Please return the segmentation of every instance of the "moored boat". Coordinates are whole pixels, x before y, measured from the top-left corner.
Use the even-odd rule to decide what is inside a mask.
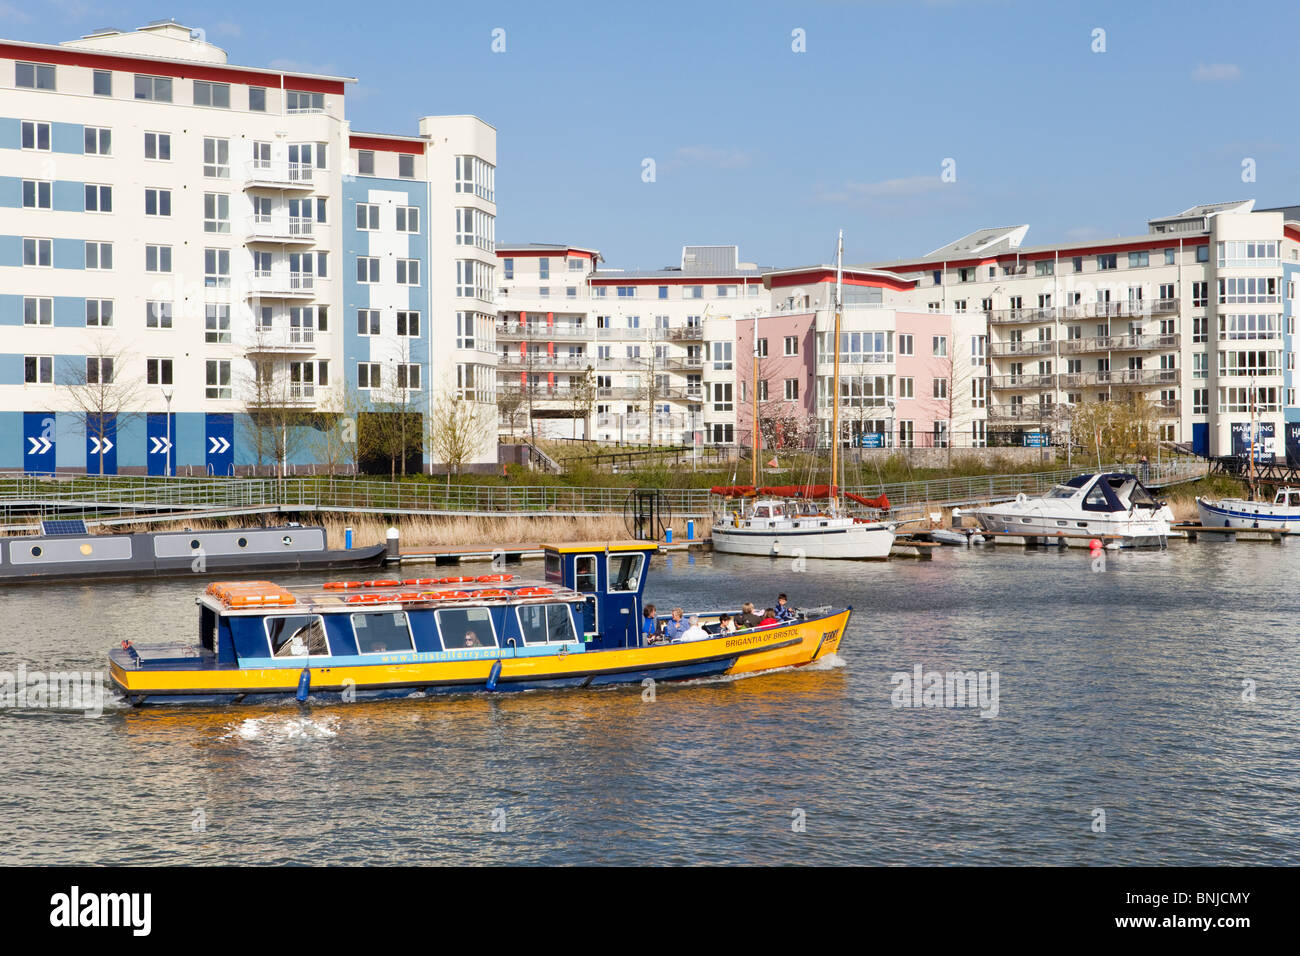
[[[808,664],[837,650],[850,617],[849,607],[805,612],[792,621],[685,641],[649,644],[641,633],[642,601],[652,542],[552,546],[545,548],[545,581],[519,581],[509,574],[328,583],[316,588],[283,588],[269,581],[212,583],[199,599],[199,642],[141,645],[128,640],[110,653],[110,674],[116,688],[131,704],[259,702],[294,697],[362,699],[432,694],[598,686],[743,674]],[[700,611],[699,618],[707,630],[725,611]]]
[[[755,499],[743,514],[739,510],[715,520],[711,533],[714,550],[725,553],[770,556],[786,555],[822,559],[851,559],[868,560],[888,558],[896,537],[897,522],[868,521],[848,515],[829,512],[811,501],[763,497]]]
[[[1253,501],[1239,498],[1211,499],[1198,497],[1196,501],[1201,524],[1206,527],[1223,527],[1249,529],[1284,530],[1300,530],[1300,488],[1282,487],[1276,492],[1272,502]]]
[[[1080,475],[1054,487],[1044,496],[1030,498],[1022,494],[1012,501],[971,509],[965,512],[973,516],[984,530],[994,534],[1057,538],[1068,543],[1087,543],[1092,536],[1106,537],[1124,547],[1166,547],[1173,517],[1168,507],[1154,498],[1135,475],[1121,472],[1100,472]]]

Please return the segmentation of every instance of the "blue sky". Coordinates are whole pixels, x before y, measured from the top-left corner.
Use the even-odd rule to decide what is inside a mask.
[[[1261,206],[1300,203],[1295,48],[1299,17],[1292,3],[1024,3],[969,0],[773,3],[393,3],[207,3],[177,0],[163,6],[90,0],[0,0],[0,36],[54,43],[105,25],[130,28],[167,15],[206,32],[236,63],[357,76],[347,111],[355,129],[411,134],[421,114],[474,113],[498,128],[498,239],[568,243],[601,249],[610,265],[653,269],[677,261],[683,243],[740,243],[742,258],[768,266],[829,261],[841,227],[849,263],[918,255],[981,226],[1030,223],[1029,244],[1144,232],[1146,219],[1205,202],[1255,198]],[[492,53],[492,30],[504,29],[506,52]],[[646,158],[656,161],[655,182],[641,181]],[[954,160],[955,182],[940,180],[945,159]],[[1245,159],[1254,160],[1256,182],[1242,182]],[[794,30],[804,30],[806,52],[792,51]],[[1104,30],[1105,52],[1093,52],[1096,29]]]

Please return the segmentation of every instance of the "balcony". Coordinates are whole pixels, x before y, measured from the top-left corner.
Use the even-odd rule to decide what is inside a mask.
[[[498,339],[515,340],[550,341],[590,341],[593,337],[591,327],[559,324],[548,326],[542,323],[497,322],[496,332]]]
[[[314,221],[308,218],[274,215],[256,215],[248,219],[246,227],[249,242],[269,242],[279,244],[311,244],[314,240]]]
[[[1116,369],[1118,370],[1065,373],[1061,375],[1061,388],[1093,385],[1102,386],[1114,386],[1179,384],[1179,369]]]
[[[1026,341],[994,342],[989,344],[989,354],[993,357],[1020,356],[1032,356],[1050,354],[1055,354],[1055,342],[1048,340],[1046,341]]]
[[[1018,308],[985,311],[988,319],[992,324],[1039,324],[1058,321],[1093,318],[1135,318],[1178,314],[1180,300],[1176,298],[1164,299],[1084,303],[1053,307]]]
[[[1160,401],[1153,403],[1160,417],[1171,418],[1177,418],[1181,416],[1181,402],[1176,400],[1170,401]]]
[[[991,376],[991,387],[998,389],[1031,389],[1038,390],[1056,388],[1056,374],[1010,374],[1010,375]]]
[[[245,165],[244,189],[290,189],[311,190],[314,184],[313,177],[316,170],[310,164],[289,162],[284,160],[253,160]]]
[[[1042,422],[1051,420],[1055,416],[1058,406],[1052,403],[1026,403],[1022,404],[990,404],[988,408],[988,420],[1031,422]]]
[[[498,357],[498,367],[514,368],[542,372],[551,370],[582,371],[589,367],[596,368],[596,360],[589,356],[556,356],[542,355],[520,356],[516,350],[508,353],[500,353]]]
[[[1061,353],[1066,354],[1093,352],[1132,351],[1154,351],[1180,348],[1181,337],[1178,333],[1147,335],[1129,334],[1061,340]]]
[[[286,329],[273,327],[257,329],[253,332],[253,338],[246,346],[247,353],[280,354],[314,353],[316,351],[315,330],[298,328]]]
[[[254,270],[246,275],[246,296],[250,298],[266,298],[309,299],[314,298],[314,276],[310,274],[259,270]]]
[[[666,334],[660,336],[671,341],[704,341],[704,334],[702,325],[687,325],[687,326],[658,331]]]

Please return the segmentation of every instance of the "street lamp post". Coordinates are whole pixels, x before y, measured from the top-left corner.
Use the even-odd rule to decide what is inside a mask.
[[[167,408],[165,421],[166,433],[166,444],[165,477],[172,477],[172,450],[171,427],[171,404],[174,392],[166,389],[163,393]]]

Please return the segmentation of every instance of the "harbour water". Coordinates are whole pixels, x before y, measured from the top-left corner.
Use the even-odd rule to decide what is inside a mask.
[[[109,703],[100,717],[9,707],[0,711],[0,855],[7,864],[365,863],[1288,864],[1300,863],[1300,646],[1293,584],[1300,569],[1297,547],[1203,542],[1137,553],[941,549],[932,562],[832,563],[683,554],[655,558],[646,596],[661,608],[771,603],[784,590],[796,605],[851,604],[856,611],[838,657],[815,669],[688,685],[474,696],[335,705],[135,710]],[[108,648],[121,640],[190,639],[196,628],[195,581],[5,589],[0,595],[0,670],[104,670]],[[997,677],[997,716],[969,707],[897,707],[894,676],[922,671],[983,671]]]

